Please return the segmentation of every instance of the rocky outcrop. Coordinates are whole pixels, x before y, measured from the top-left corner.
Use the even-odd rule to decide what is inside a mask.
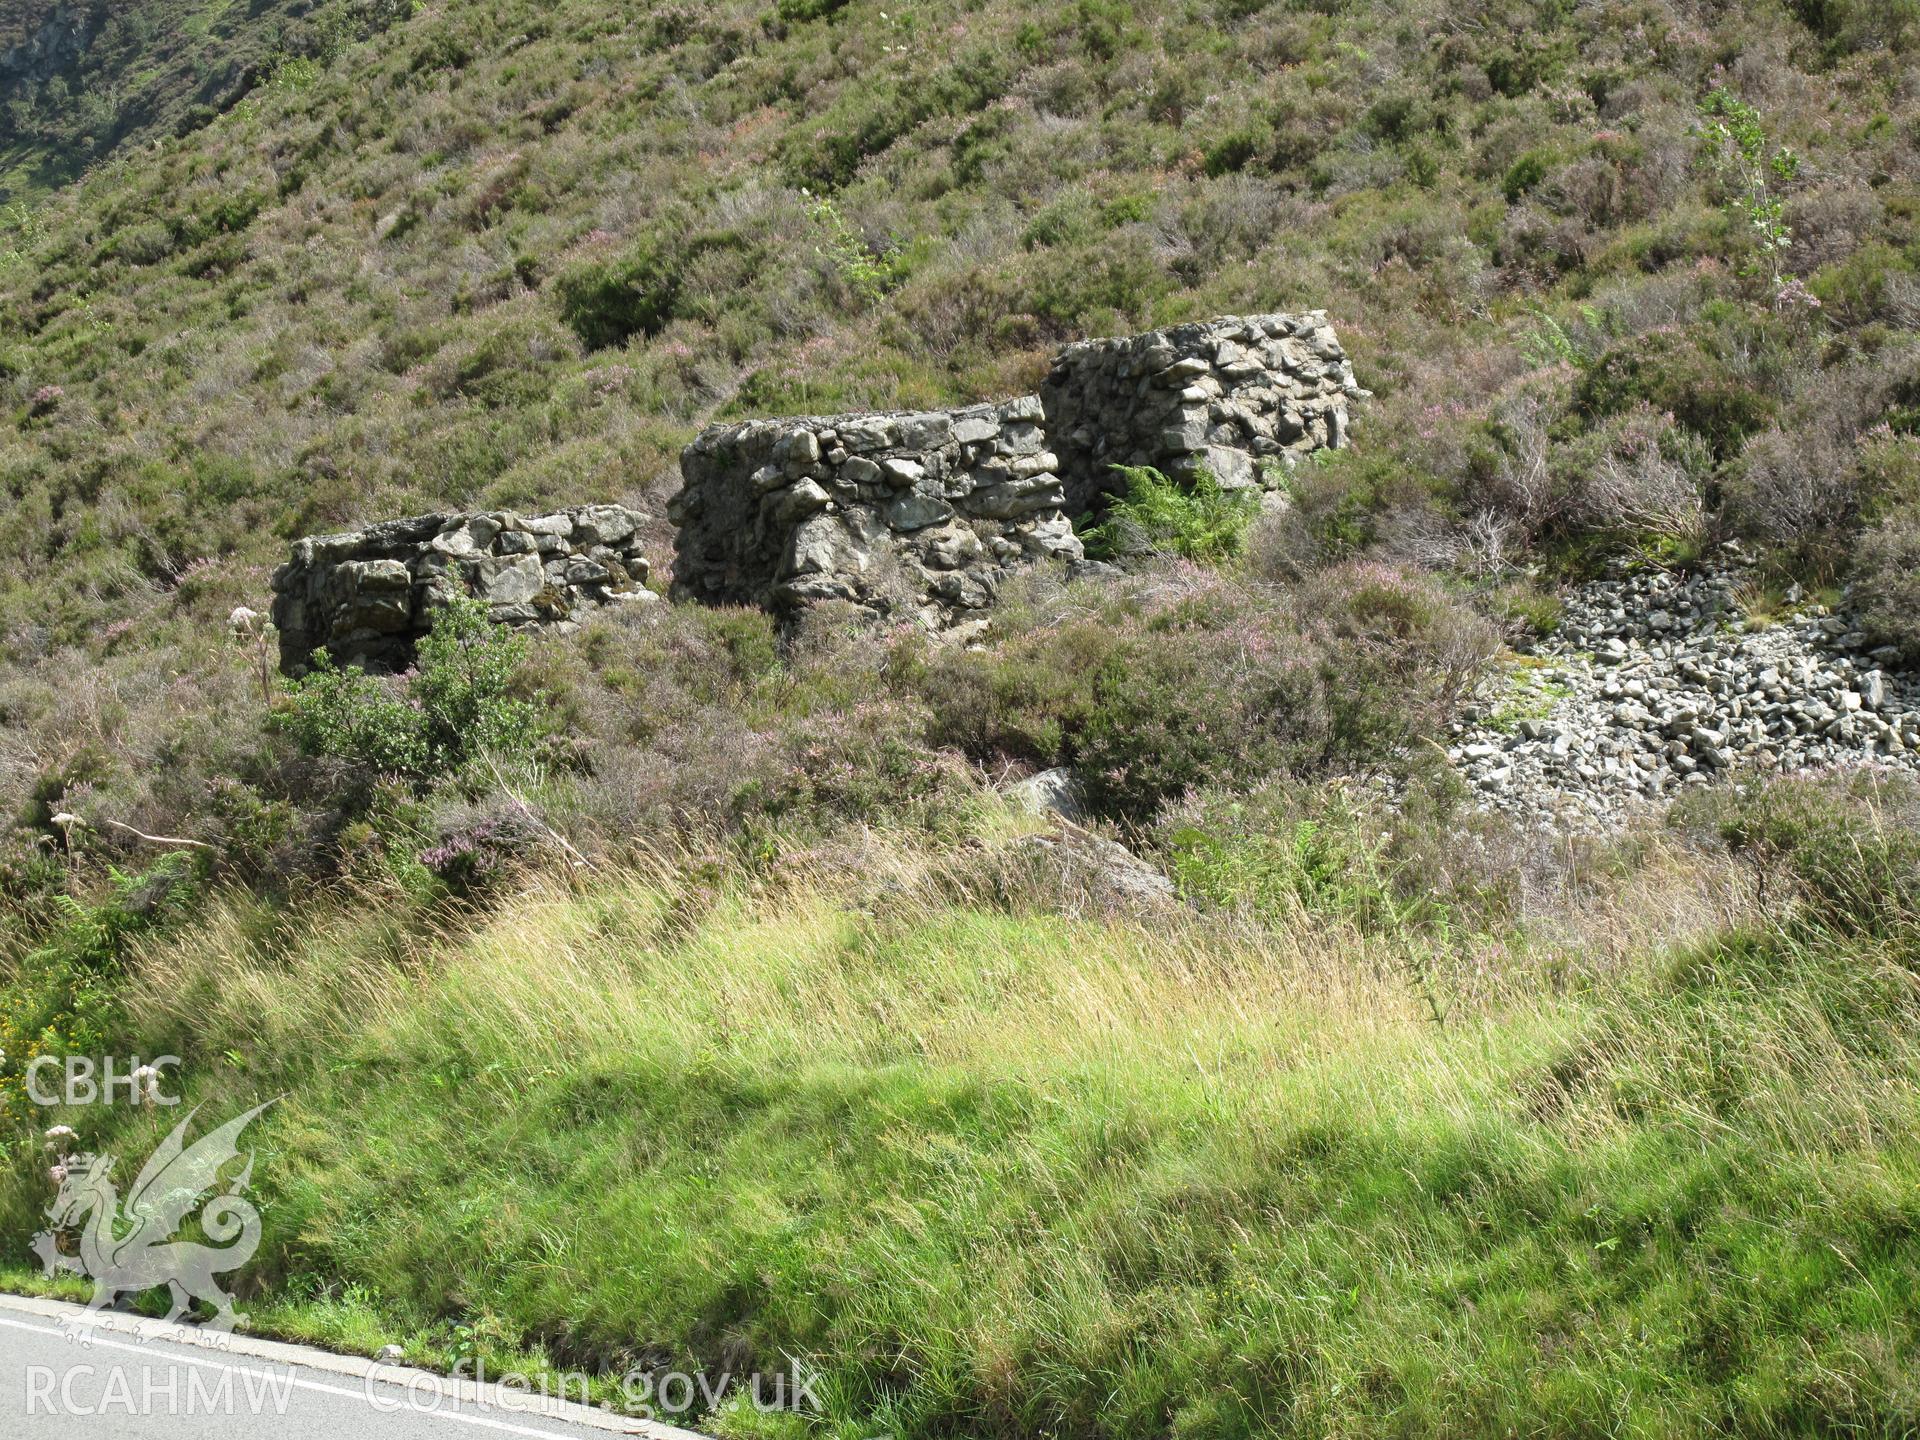
[[[1118,339],[1093,339],[1070,346],[1057,357],[1041,391],[1047,434],[1066,486],[1069,513],[1082,513],[1120,484],[1113,465],[1148,465],[1185,480],[1206,467],[1224,488],[1274,487],[1295,458],[1319,448],[1339,448],[1346,442],[1350,404],[1365,395],[1324,312],[1227,317]]]
[[[677,526],[674,594],[705,602],[756,605],[787,616],[822,598],[845,599],[879,616],[912,619],[937,630],[966,624],[988,606],[1008,572],[1041,559],[1082,559],[1072,526],[1116,483],[1113,463],[1152,465],[1176,477],[1193,477],[1204,464],[1228,487],[1272,482],[1275,466],[1313,449],[1345,443],[1350,402],[1363,394],[1323,313],[1230,318],[1069,347],[1056,359],[1041,395],[948,411],[759,420],[707,430],[682,455],[683,487],[668,509]]]
[[[338,664],[396,671],[411,662],[415,641],[429,629],[434,607],[457,593],[487,601],[493,620],[513,627],[570,626],[579,613],[601,605],[655,600],[643,586],[649,571],[637,533],[648,517],[620,506],[592,504],[529,518],[509,512],[433,514],[392,521],[359,531],[301,539],[273,577],[273,619],[279,633],[281,669],[290,674],[302,673],[320,647]]]
[[[946,412],[876,413],[754,421],[706,431],[682,453],[683,488],[670,504],[669,516],[677,525],[674,595],[701,601],[760,606],[786,616],[820,599],[845,599],[879,615],[945,628],[986,608],[1009,569],[1043,558],[1080,559],[1083,553],[1066,514],[1056,458],[1047,448],[1038,400],[1029,397]]]
[[[1634,808],[1731,774],[1869,763],[1920,771],[1920,683],[1895,669],[1897,652],[1875,648],[1845,619],[1813,604],[1777,624],[1757,624],[1742,615],[1729,574],[1684,577],[1648,571],[1588,584],[1569,596],[1557,632],[1458,725],[1447,755],[1483,807],[1574,829],[1608,829]]]
[[[11,99],[15,93],[47,81],[72,68],[79,61],[107,13],[105,8],[62,4],[53,5],[34,28],[15,32],[0,52],[0,98]]]

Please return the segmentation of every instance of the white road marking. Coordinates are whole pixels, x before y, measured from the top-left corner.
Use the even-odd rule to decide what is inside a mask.
[[[273,1371],[255,1369],[189,1355],[168,1354],[156,1356],[148,1344],[130,1344],[94,1334],[81,1337],[83,1344],[142,1354],[161,1361],[197,1365],[233,1374],[261,1377],[298,1388],[372,1403],[367,1388],[357,1390],[302,1378],[277,1376]],[[378,1382],[407,1392],[408,1398],[386,1413],[403,1413],[438,1418],[542,1440],[571,1440],[562,1432],[550,1431],[441,1408],[416,1405],[412,1399],[414,1386],[403,1380]],[[68,1341],[76,1338],[69,1329],[33,1324],[0,1316],[0,1325],[26,1330]],[[433,1393],[445,1399],[447,1394],[436,1386]],[[370,1373],[369,1385],[378,1378]]]

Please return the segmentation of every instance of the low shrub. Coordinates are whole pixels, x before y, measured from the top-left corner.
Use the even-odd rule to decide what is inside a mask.
[[[634,335],[656,335],[673,316],[681,283],[681,260],[651,239],[643,239],[618,258],[583,263],[557,276],[555,286],[561,316],[590,350],[624,345]]]
[[[1906,506],[1888,515],[1861,536],[1854,556],[1853,591],[1863,625],[1876,643],[1897,646],[1910,664],[1920,663],[1920,631],[1915,617],[1920,615],[1920,506]]]
[[[1246,789],[1274,776],[1378,765],[1434,729],[1499,644],[1492,626],[1433,582],[1370,562],[1338,566],[1296,586],[1249,584],[1182,561],[1153,568],[1120,585],[1070,585],[1057,602],[1058,621],[1038,615],[992,650],[896,650],[892,683],[924,700],[930,711],[928,738],[983,763],[1073,764],[1083,770],[1089,802],[1104,814],[1138,824],[1192,788]]]
[[[1711,446],[1672,415],[1638,400],[1581,420],[1576,413],[1583,390],[1577,384],[1571,396],[1560,385],[1528,382],[1500,396],[1465,458],[1458,508],[1501,526],[1508,546],[1552,546],[1579,560],[1600,550],[1633,547],[1672,557],[1697,553],[1712,528],[1706,495],[1717,469]]]
[[[1644,405],[1656,414],[1668,414],[1704,438],[1720,459],[1735,455],[1746,438],[1764,428],[1777,414],[1777,401],[1765,388],[1718,352],[1710,340],[1691,331],[1660,331],[1633,338],[1607,349],[1579,378],[1573,399],[1579,412],[1595,419],[1624,414]]]
[[[1083,727],[1092,702],[1092,680],[1116,648],[1118,635],[1098,622],[1077,622],[1010,639],[996,651],[945,648],[923,656],[903,652],[894,665],[896,680],[905,681],[931,705],[929,736],[934,744],[957,748],[976,760],[989,763],[1017,758],[1050,767],[1068,758],[1070,740]]]
[[[417,860],[455,895],[470,896],[485,892],[527,864],[541,849],[547,840],[534,818],[522,808],[495,808],[450,817],[442,826],[435,843],[419,852]]]
[[[1090,802],[1102,812],[1144,823],[1168,800],[1205,785],[1246,786],[1275,773],[1311,770],[1325,759],[1332,729],[1319,658],[1313,647],[1283,624],[1247,611],[1231,617],[1203,617],[1191,610],[1157,618],[1150,629],[1121,643],[1096,672],[1085,722],[1072,743]]]
[[[81,900],[64,890],[53,895],[33,945],[0,963],[7,1003],[0,1007],[0,1126],[36,1112],[24,1093],[24,1077],[29,1064],[40,1055],[100,1054],[121,1020],[117,982],[130,943],[184,918],[200,890],[192,858],[174,853],[142,873],[109,872],[104,894],[93,900]]]
[[[508,759],[530,757],[548,726],[540,703],[515,694],[516,678],[526,652],[526,641],[491,623],[484,603],[457,597],[436,613],[430,632],[419,641],[416,668],[402,677],[375,677],[356,669],[338,669],[324,651],[316,653],[313,672],[292,683],[274,719],[307,754],[334,757],[373,772],[404,776],[422,790],[456,776],[485,754]]]
[[[1392,930],[1413,920],[1413,911],[1434,905],[1427,896],[1410,905],[1394,892],[1391,866],[1384,854],[1385,832],[1362,833],[1355,815],[1276,813],[1271,803],[1227,805],[1209,828],[1189,823],[1174,830],[1167,842],[1172,878],[1187,899],[1250,913],[1268,922],[1283,925],[1313,914],[1347,918],[1367,931]]]
[[[1285,475],[1284,486],[1289,505],[1279,513],[1262,513],[1249,530],[1247,549],[1249,571],[1262,580],[1290,583],[1324,566],[1361,553],[1380,541],[1389,516],[1430,511],[1433,504],[1426,475],[1386,454],[1344,449],[1318,452]]]
[[[1497,631],[1467,603],[1450,595],[1432,577],[1373,562],[1353,562],[1318,574],[1301,589],[1295,602],[1317,639],[1325,675],[1333,759],[1346,766],[1365,767],[1393,758],[1422,736],[1436,734],[1501,648]]]
[[[990,651],[899,649],[890,672],[893,683],[929,706],[928,738],[987,765],[1072,763],[1086,772],[1088,800],[1105,814],[1138,822],[1190,787],[1209,784],[1245,785],[1284,767],[1317,763],[1327,736],[1317,651],[1292,622],[1279,591],[1244,586],[1185,562],[1151,569],[1120,585],[1074,584],[1059,597],[1056,620],[1042,609]]]
[[[1678,823],[1709,827],[1738,852],[1752,857],[1766,874],[1782,876],[1794,885],[1805,918],[1825,929],[1849,936],[1867,935],[1901,942],[1909,958],[1920,957],[1920,824],[1920,786],[1911,777],[1857,770],[1804,777],[1782,777],[1735,787],[1718,787],[1686,797],[1674,810]]]
[[[1217,561],[1236,557],[1245,552],[1249,530],[1259,513],[1258,495],[1250,490],[1225,491],[1211,472],[1202,467],[1190,486],[1182,486],[1152,467],[1115,465],[1127,484],[1123,495],[1112,499],[1101,522],[1084,534],[1089,553],[1102,558],[1138,556],[1161,550],[1199,561]]]

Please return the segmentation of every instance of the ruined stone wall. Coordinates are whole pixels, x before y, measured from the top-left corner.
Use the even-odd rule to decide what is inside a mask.
[[[759,606],[787,618],[814,601],[843,598],[878,616],[950,631],[978,619],[1011,571],[1044,559],[1084,560],[1072,523],[1121,486],[1113,464],[1150,465],[1180,479],[1206,466],[1229,489],[1274,483],[1273,468],[1312,450],[1346,443],[1350,403],[1364,395],[1323,312],[1233,317],[1067,347],[1056,359],[1040,395],[953,410],[761,419],[704,431],[682,454],[682,488],[668,508],[677,526],[674,595],[703,602]],[[425,516],[301,542],[274,579],[283,668],[298,671],[321,645],[340,661],[387,669],[406,664],[436,602],[459,588],[488,600],[496,619],[512,625],[565,624],[580,608],[643,595],[647,566],[633,537],[644,516],[595,505],[529,519],[511,514]]]
[[[674,594],[707,602],[763,606],[786,616],[817,599],[844,598],[881,615],[913,618],[937,629],[963,623],[987,605],[1009,570],[1040,558],[1083,558],[1071,524],[1119,486],[1112,463],[1152,465],[1177,478],[1191,478],[1203,463],[1229,488],[1266,483],[1263,463],[1345,443],[1350,402],[1364,395],[1323,313],[1229,318],[1071,346],[1057,357],[1041,395],[952,411],[771,419],[711,429],[682,453],[683,488],[668,509],[677,526]]]
[[[509,512],[427,515],[386,522],[364,530],[302,539],[293,546],[291,561],[274,572],[272,617],[279,633],[281,669],[294,675],[308,668],[314,650],[324,647],[335,662],[393,671],[410,663],[415,641],[430,628],[433,609],[455,593],[486,600],[493,620],[510,626],[570,625],[577,614],[603,604],[656,599],[644,586],[649,570],[636,532],[648,517],[620,506],[593,504],[528,518]]]
[[[1150,465],[1175,478],[1190,479],[1204,464],[1225,489],[1274,485],[1272,459],[1283,467],[1310,450],[1340,447],[1346,442],[1350,402],[1365,395],[1323,311],[1298,315],[1276,314],[1224,318],[1121,338],[1088,340],[1070,346],[1058,355],[1041,391],[1047,433],[1066,485],[1068,513],[1083,513],[1103,494],[1124,488],[1113,464]]]
[[[784,614],[825,598],[845,599],[877,613],[944,628],[988,606],[1009,568],[1041,558],[1080,559],[1082,550],[1066,516],[1057,459],[1047,448],[1036,397],[945,412],[880,413],[754,421],[707,431],[682,453],[683,488],[670,505],[668,515],[678,526],[674,594],[704,602],[756,605]]]

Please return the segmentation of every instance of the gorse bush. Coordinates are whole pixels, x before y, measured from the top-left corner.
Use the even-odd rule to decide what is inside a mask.
[[[358,669],[338,669],[321,651],[310,674],[290,683],[285,704],[274,719],[308,754],[335,757],[376,773],[400,775],[424,788],[459,776],[480,758],[529,759],[550,724],[539,701],[516,694],[515,681],[526,654],[526,641],[491,622],[483,602],[455,597],[435,612],[430,632],[419,640],[415,667],[403,677],[372,676]]]
[[[657,334],[671,319],[680,296],[682,258],[669,245],[648,237],[618,258],[585,263],[558,276],[556,284],[560,315],[590,350],[624,345],[631,337]]]

